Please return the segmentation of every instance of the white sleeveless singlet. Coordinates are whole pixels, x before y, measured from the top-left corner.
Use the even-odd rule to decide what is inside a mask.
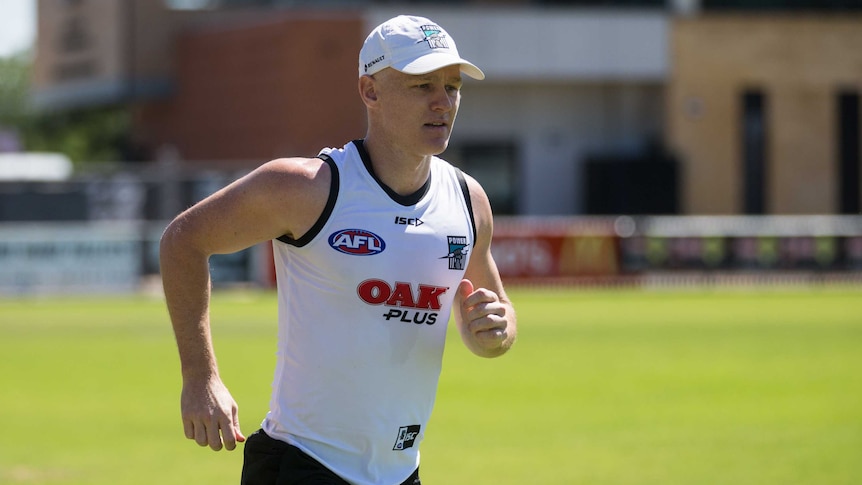
[[[298,241],[283,237],[273,241],[279,304],[279,331],[277,361],[270,410],[262,426],[266,433],[301,449],[350,483],[357,485],[393,485],[402,483],[419,465],[419,449],[435,399],[450,309],[475,240],[475,227],[468,193],[461,171],[439,158],[432,158],[430,177],[425,186],[412,196],[399,196],[377,180],[361,141],[355,141],[339,149],[324,149],[319,156],[329,163],[333,174],[329,202],[317,224]]]

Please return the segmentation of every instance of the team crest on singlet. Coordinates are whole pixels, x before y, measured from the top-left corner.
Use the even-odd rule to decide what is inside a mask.
[[[464,270],[466,255],[468,251],[467,247],[468,243],[467,237],[461,236],[447,236],[448,244],[448,254],[439,259],[449,258],[449,269],[454,270]]]

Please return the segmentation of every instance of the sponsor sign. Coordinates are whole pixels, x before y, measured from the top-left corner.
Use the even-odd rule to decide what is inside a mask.
[[[382,315],[387,321],[394,319],[407,323],[432,325],[436,323],[438,314],[442,307],[440,298],[448,291],[447,287],[419,284],[415,290],[409,282],[397,282],[391,285],[380,279],[368,279],[360,283],[357,288],[357,295],[365,303],[371,305],[382,305],[388,308],[386,313]]]
[[[862,270],[862,218],[854,216],[681,217],[605,218],[501,218],[492,241],[492,254],[504,280],[521,282],[638,275],[653,272],[684,271],[721,271],[725,272],[772,271],[848,272]]]

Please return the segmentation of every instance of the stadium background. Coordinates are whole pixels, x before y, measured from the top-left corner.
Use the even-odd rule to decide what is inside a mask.
[[[499,219],[495,252],[507,280],[638,284],[670,274],[705,281],[755,272],[810,281],[857,279],[862,265],[859,95],[862,90],[862,7],[859,2],[609,1],[338,2],[268,1],[39,1],[29,105],[46,115],[120,110],[129,121],[119,159],[111,163],[74,163],[75,170],[56,171],[65,162],[25,153],[27,147],[6,143],[0,187],[0,293],[131,291],[157,279],[156,242],[163,226],[174,214],[263,162],[281,156],[312,156],[322,146],[337,146],[364,133],[364,111],[355,94],[356,56],[365,31],[396,13],[411,12],[436,19],[456,36],[462,54],[482,65],[489,79],[466,84],[458,124],[445,157],[474,175],[486,188]],[[214,283],[272,285],[267,245],[237,254],[213,258]]]

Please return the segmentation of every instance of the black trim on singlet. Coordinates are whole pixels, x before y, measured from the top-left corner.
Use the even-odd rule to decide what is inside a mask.
[[[380,180],[374,170],[371,161],[370,157],[364,146],[364,140],[354,140],[353,142],[368,172],[378,184],[389,196],[395,202],[403,206],[412,206],[417,204],[427,193],[430,188],[431,180],[430,174],[425,183],[414,193],[404,196],[398,194]]]
[[[329,194],[327,202],[320,216],[312,227],[302,236],[298,239],[294,239],[287,235],[282,235],[276,239],[282,242],[297,247],[302,247],[308,244],[313,238],[317,236],[331,215],[337,199],[340,185],[339,171],[335,163],[329,155],[321,154],[316,157],[324,161],[330,167],[331,175],[331,182]]]
[[[477,239],[477,231],[475,219],[470,192],[463,172],[459,169],[455,168],[456,173],[464,198],[469,215],[471,224],[474,244],[475,246]]]

